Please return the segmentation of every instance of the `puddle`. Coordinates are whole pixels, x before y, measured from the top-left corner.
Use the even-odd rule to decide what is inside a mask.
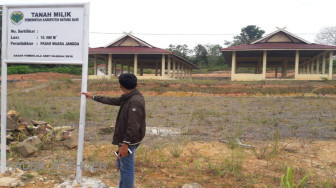
[[[159,135],[163,136],[174,135],[180,134],[180,132],[168,129],[169,128],[161,127],[146,127],[146,134],[155,135]]]

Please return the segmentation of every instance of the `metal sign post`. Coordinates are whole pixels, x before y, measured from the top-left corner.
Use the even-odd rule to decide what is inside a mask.
[[[35,5],[23,4],[3,5],[3,9],[2,26],[3,30],[2,37],[2,60],[1,83],[1,173],[5,173],[6,167],[6,126],[7,96],[7,63],[34,64],[61,64],[82,65],[82,93],[87,91],[88,66],[89,10],[89,3],[71,3],[69,4],[33,4]],[[81,181],[84,138],[86,107],[86,96],[81,94],[79,129],[76,177],[77,181]]]

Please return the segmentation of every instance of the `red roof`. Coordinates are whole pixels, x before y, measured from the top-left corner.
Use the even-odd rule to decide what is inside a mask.
[[[290,43],[259,43],[255,44],[245,44],[234,46],[233,46],[226,48],[222,48],[221,51],[239,51],[258,50],[311,50],[316,50],[331,49],[336,50],[336,46],[323,45],[319,44],[313,44],[315,43],[310,44]]]
[[[102,47],[96,48],[90,48],[89,51],[90,54],[172,54],[172,52],[170,51],[158,48],[138,47],[132,47],[128,46],[122,47],[118,46],[120,47],[110,47],[106,48]]]

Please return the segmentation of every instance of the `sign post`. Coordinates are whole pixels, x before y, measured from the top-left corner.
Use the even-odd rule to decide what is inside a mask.
[[[30,5],[26,4],[18,5],[3,5],[3,15],[2,20],[3,24],[2,43],[2,60],[1,83],[1,173],[5,173],[6,167],[6,126],[7,96],[7,64],[11,63],[28,64],[61,64],[82,65],[82,92],[87,92],[88,56],[89,20],[89,3],[72,3],[70,4],[38,4]],[[81,181],[84,138],[86,106],[86,99],[85,95],[81,95],[79,129],[76,177],[76,181]]]

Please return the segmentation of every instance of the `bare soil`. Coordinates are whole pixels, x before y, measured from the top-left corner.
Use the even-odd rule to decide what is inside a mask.
[[[336,163],[335,155],[336,121],[336,98],[331,96],[312,95],[311,91],[302,95],[285,94],[281,96],[250,95],[239,91],[246,88],[253,90],[258,87],[269,88],[295,88],[300,87],[301,83],[271,83],[265,84],[255,83],[228,83],[222,84],[182,83],[172,83],[164,85],[150,82],[138,87],[145,97],[147,112],[147,126],[172,129],[182,133],[178,135],[146,135],[136,155],[136,187],[180,187],[186,183],[196,182],[206,187],[278,187],[280,183],[280,177],[285,174],[287,167],[291,167],[295,173],[295,183],[312,171],[304,187],[335,187]],[[36,119],[49,121],[53,126],[73,125],[77,131],[78,121],[78,112],[80,100],[80,82],[72,81],[64,81],[64,78],[78,78],[69,75],[39,73],[30,75],[13,75],[12,80],[21,80],[9,84],[9,107],[24,114],[29,114],[29,119]],[[94,172],[84,171],[84,176],[95,177],[101,179],[109,186],[117,186],[120,173],[116,170],[114,152],[117,148],[111,144],[114,124],[118,111],[118,107],[105,105],[89,100],[87,104],[87,117],[85,133],[84,161],[104,161],[108,165],[107,169]],[[68,150],[61,145],[57,145],[52,148],[38,151],[34,156],[23,158],[15,154],[10,160],[39,161],[51,162],[56,161],[75,161],[77,149]],[[37,177],[33,177],[35,184],[27,183],[25,187],[52,187],[76,172],[72,171],[53,171],[49,169],[38,173],[56,182],[54,183],[40,181]],[[98,87],[96,83],[90,85],[89,90],[93,90],[95,94],[110,96],[121,96],[117,83],[112,83],[112,89],[105,83]],[[218,93],[191,92],[177,91],[181,87],[210,89],[215,88],[224,89],[235,88],[237,92],[224,94]],[[61,82],[51,83],[48,87],[21,94],[21,90],[44,83],[49,83],[51,78]],[[323,88],[335,88],[333,83],[316,82],[310,84],[311,90]],[[245,144],[253,145],[255,149],[244,149],[236,146],[232,140],[239,138]],[[160,87],[165,88],[164,92],[151,90]],[[222,140],[230,140],[232,144],[225,144]],[[28,108],[32,109],[24,112]]]

